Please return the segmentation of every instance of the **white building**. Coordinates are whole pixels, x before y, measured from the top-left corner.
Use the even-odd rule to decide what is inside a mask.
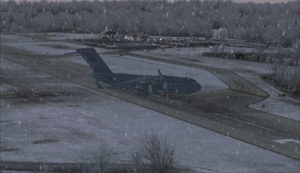
[[[212,39],[217,40],[224,40],[228,38],[228,30],[225,28],[220,28],[218,29],[213,29],[212,32]]]

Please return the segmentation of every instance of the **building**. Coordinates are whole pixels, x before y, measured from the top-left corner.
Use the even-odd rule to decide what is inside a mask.
[[[103,39],[112,39],[117,38],[118,33],[114,31],[110,30],[105,31],[107,30],[103,31],[100,33],[100,38]]]
[[[225,28],[220,28],[218,29],[213,29],[212,32],[212,39],[217,40],[224,40],[228,38],[228,30]]]

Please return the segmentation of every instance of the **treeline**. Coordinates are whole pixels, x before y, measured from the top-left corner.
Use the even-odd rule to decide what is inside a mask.
[[[120,33],[137,32],[142,32],[153,35],[182,36],[202,36],[208,38],[212,36],[212,29],[227,28],[229,38],[244,39],[250,41],[281,44],[286,47],[292,46],[295,41],[300,38],[300,1],[284,3],[266,4],[244,3],[235,3],[230,1],[192,0],[190,1],[176,1],[172,3],[165,1],[83,1],[61,2],[49,2],[45,1],[37,2],[25,2],[17,3],[13,1],[1,2],[1,32],[74,32],[95,33],[103,31],[106,28],[114,30]]]

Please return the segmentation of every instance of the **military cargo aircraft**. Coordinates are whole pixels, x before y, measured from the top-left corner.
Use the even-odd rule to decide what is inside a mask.
[[[158,75],[156,76],[131,74],[119,73],[113,73],[102,59],[98,54],[94,48],[82,48],[80,49],[76,49],[76,53],[82,55],[85,61],[89,64],[93,71],[92,75],[96,81],[98,88],[104,88],[124,91],[133,93],[137,95],[148,96],[152,94],[157,95],[189,95],[199,91],[201,89],[201,85],[199,84],[193,79],[185,77],[180,77],[163,75],[158,68]]]

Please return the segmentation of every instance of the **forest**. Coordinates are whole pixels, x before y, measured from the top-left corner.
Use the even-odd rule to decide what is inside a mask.
[[[212,1],[208,0],[200,1],[196,0],[186,1],[178,1],[171,2],[160,0],[162,1],[77,1],[59,2],[41,1],[29,2],[1,1],[1,33],[31,32],[64,32],[87,33],[98,33],[107,28],[114,30],[120,33],[131,33],[140,32],[151,35],[174,36],[199,36],[209,38],[212,36],[212,29],[226,28],[228,32],[228,37],[234,39],[243,39],[248,41],[279,45],[286,47],[293,47],[300,37],[300,1],[284,3],[263,3],[259,4],[253,3],[237,3],[230,1]]]

